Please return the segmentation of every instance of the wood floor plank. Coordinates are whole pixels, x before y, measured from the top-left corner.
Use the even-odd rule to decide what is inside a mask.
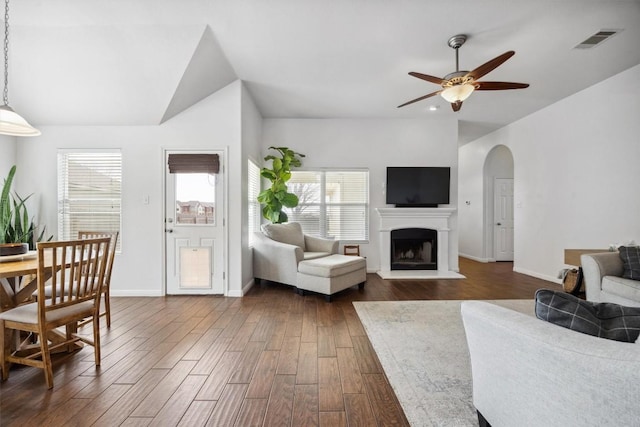
[[[240,359],[241,353],[239,352],[225,352],[219,360],[219,362],[211,372],[201,389],[196,398],[198,400],[218,400],[223,390]]]
[[[277,351],[263,351],[261,354],[255,369],[255,373],[252,378],[249,385],[246,398],[249,399],[264,399],[268,398],[275,377],[280,353]]]
[[[126,393],[121,396],[94,424],[94,426],[103,426],[107,427],[120,424],[125,421],[128,417],[136,408],[157,386],[164,377],[168,374],[168,370],[164,370],[155,369],[149,371],[137,382],[128,389]]]
[[[155,417],[162,408],[187,377],[195,365],[196,361],[180,361],[172,368],[156,387],[144,398],[131,414],[134,417]]]
[[[319,412],[319,423],[320,427],[347,427],[346,413],[343,411],[339,412]]]
[[[357,362],[361,373],[379,373],[383,372],[382,367],[367,336],[352,336],[353,347]]]
[[[133,386],[131,385],[112,384],[96,397],[91,399],[80,399],[83,400],[89,400],[89,403],[85,406],[80,414],[76,414],[64,424],[71,427],[81,427],[91,425],[107,411],[119,399]]]
[[[206,424],[208,426],[233,426],[242,405],[248,384],[227,384],[222,394],[216,404]]]
[[[206,376],[198,375],[188,375],[161,409],[153,419],[150,425],[155,426],[176,426],[180,421],[207,378]]]
[[[337,357],[332,358],[318,358],[318,366],[319,410],[322,411],[344,411],[344,403]]]
[[[194,368],[192,374],[197,375],[208,375],[212,372],[227,349],[232,339],[231,337],[223,337],[219,336],[204,353]]]
[[[290,425],[292,417],[293,404],[295,391],[295,375],[276,375],[273,386],[267,406],[264,422],[264,426],[275,426]]]
[[[264,348],[264,342],[249,342],[242,353],[240,359],[237,364],[234,371],[229,379],[229,383],[241,383],[248,384],[251,380],[254,371],[260,356]]]
[[[178,425],[180,427],[197,427],[204,426],[212,413],[217,401],[213,400],[194,400],[186,411]]]
[[[297,372],[296,379],[296,384],[318,384],[318,357],[317,342],[302,342],[300,346]]]
[[[319,414],[318,387],[314,384],[300,384],[295,386],[295,391],[293,407],[292,425],[299,426],[319,426]]]
[[[385,425],[383,424],[377,424],[375,417],[372,410],[371,405],[366,395],[366,394],[361,393],[356,394],[345,394],[345,410],[348,426],[366,426]]]
[[[200,360],[220,334],[222,330],[220,329],[208,329],[202,332],[195,332],[199,329],[195,328],[193,330],[193,334],[201,334],[201,335],[197,342],[186,352],[182,358],[182,360]]]
[[[318,357],[336,357],[336,347],[333,328],[332,327],[318,326]]]
[[[277,375],[295,375],[297,372],[300,343],[300,336],[286,336],[284,339],[277,369]]]
[[[266,410],[268,399],[245,399],[239,412],[234,427],[262,427]]]
[[[385,374],[363,374],[363,380],[365,385],[366,393],[378,424],[386,426],[408,426],[409,424],[403,412],[397,399],[384,375]]]
[[[352,348],[337,348],[337,357],[343,393],[347,394],[358,393],[362,393],[364,392],[362,377],[358,365],[355,353]]]

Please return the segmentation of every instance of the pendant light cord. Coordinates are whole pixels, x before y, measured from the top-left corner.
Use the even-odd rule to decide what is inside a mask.
[[[4,42],[4,82],[3,101],[5,106],[8,106],[8,65],[9,43],[9,0],[5,0],[5,14],[4,21],[5,27]]]

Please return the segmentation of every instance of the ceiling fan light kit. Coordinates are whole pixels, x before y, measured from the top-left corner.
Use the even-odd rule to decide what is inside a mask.
[[[3,99],[4,105],[0,106],[0,134],[15,136],[37,136],[41,134],[39,130],[33,127],[22,117],[18,114],[9,106],[8,99],[8,79],[9,25],[9,0],[5,0],[5,15],[4,24],[5,28],[4,41],[4,88]]]
[[[444,78],[440,78],[416,72],[410,72],[409,75],[433,83],[441,85],[442,89],[412,100],[397,107],[399,108],[414,103],[439,94],[443,98],[451,104],[454,112],[459,111],[463,103],[475,90],[497,90],[520,89],[530,86],[524,83],[500,82],[480,82],[479,79],[499,66],[516,53],[513,51],[509,51],[491,60],[471,71],[459,71],[459,64],[458,49],[464,44],[467,39],[467,35],[457,35],[452,37],[448,41],[448,46],[455,50],[456,58],[456,71],[448,74]]]

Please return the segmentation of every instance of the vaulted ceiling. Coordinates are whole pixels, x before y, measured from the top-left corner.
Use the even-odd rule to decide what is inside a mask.
[[[34,125],[158,125],[238,78],[245,82],[264,118],[413,118],[456,115],[462,144],[523,117],[598,82],[640,63],[640,0],[464,0],[458,1],[408,0],[12,0],[10,16],[11,32],[9,104]],[[469,70],[511,49],[517,54],[482,80],[525,82],[531,86],[524,90],[475,92],[465,103],[457,114],[438,96],[398,109],[399,104],[437,90],[439,86],[406,75],[414,71],[441,77],[455,70],[455,54],[446,41],[455,34],[467,34],[468,40],[460,49],[460,68]],[[619,30],[616,35],[591,49],[575,49],[576,45],[600,30]]]

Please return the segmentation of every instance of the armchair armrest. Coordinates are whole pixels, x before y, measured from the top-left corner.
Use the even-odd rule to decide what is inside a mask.
[[[297,265],[304,257],[304,253],[301,247],[293,245],[279,242],[271,239],[265,236],[260,232],[256,232],[253,247],[253,259],[254,277],[262,279],[292,285],[296,285],[297,271]]]
[[[581,256],[581,265],[583,269],[585,288],[588,301],[601,302],[600,294],[602,287],[602,278],[605,276],[622,276],[623,272],[623,263],[618,252],[605,252],[594,254],[585,254]]]
[[[337,254],[339,247],[339,241],[337,240],[316,237],[308,235],[304,235],[306,251],[311,252],[327,252],[331,254]]]

